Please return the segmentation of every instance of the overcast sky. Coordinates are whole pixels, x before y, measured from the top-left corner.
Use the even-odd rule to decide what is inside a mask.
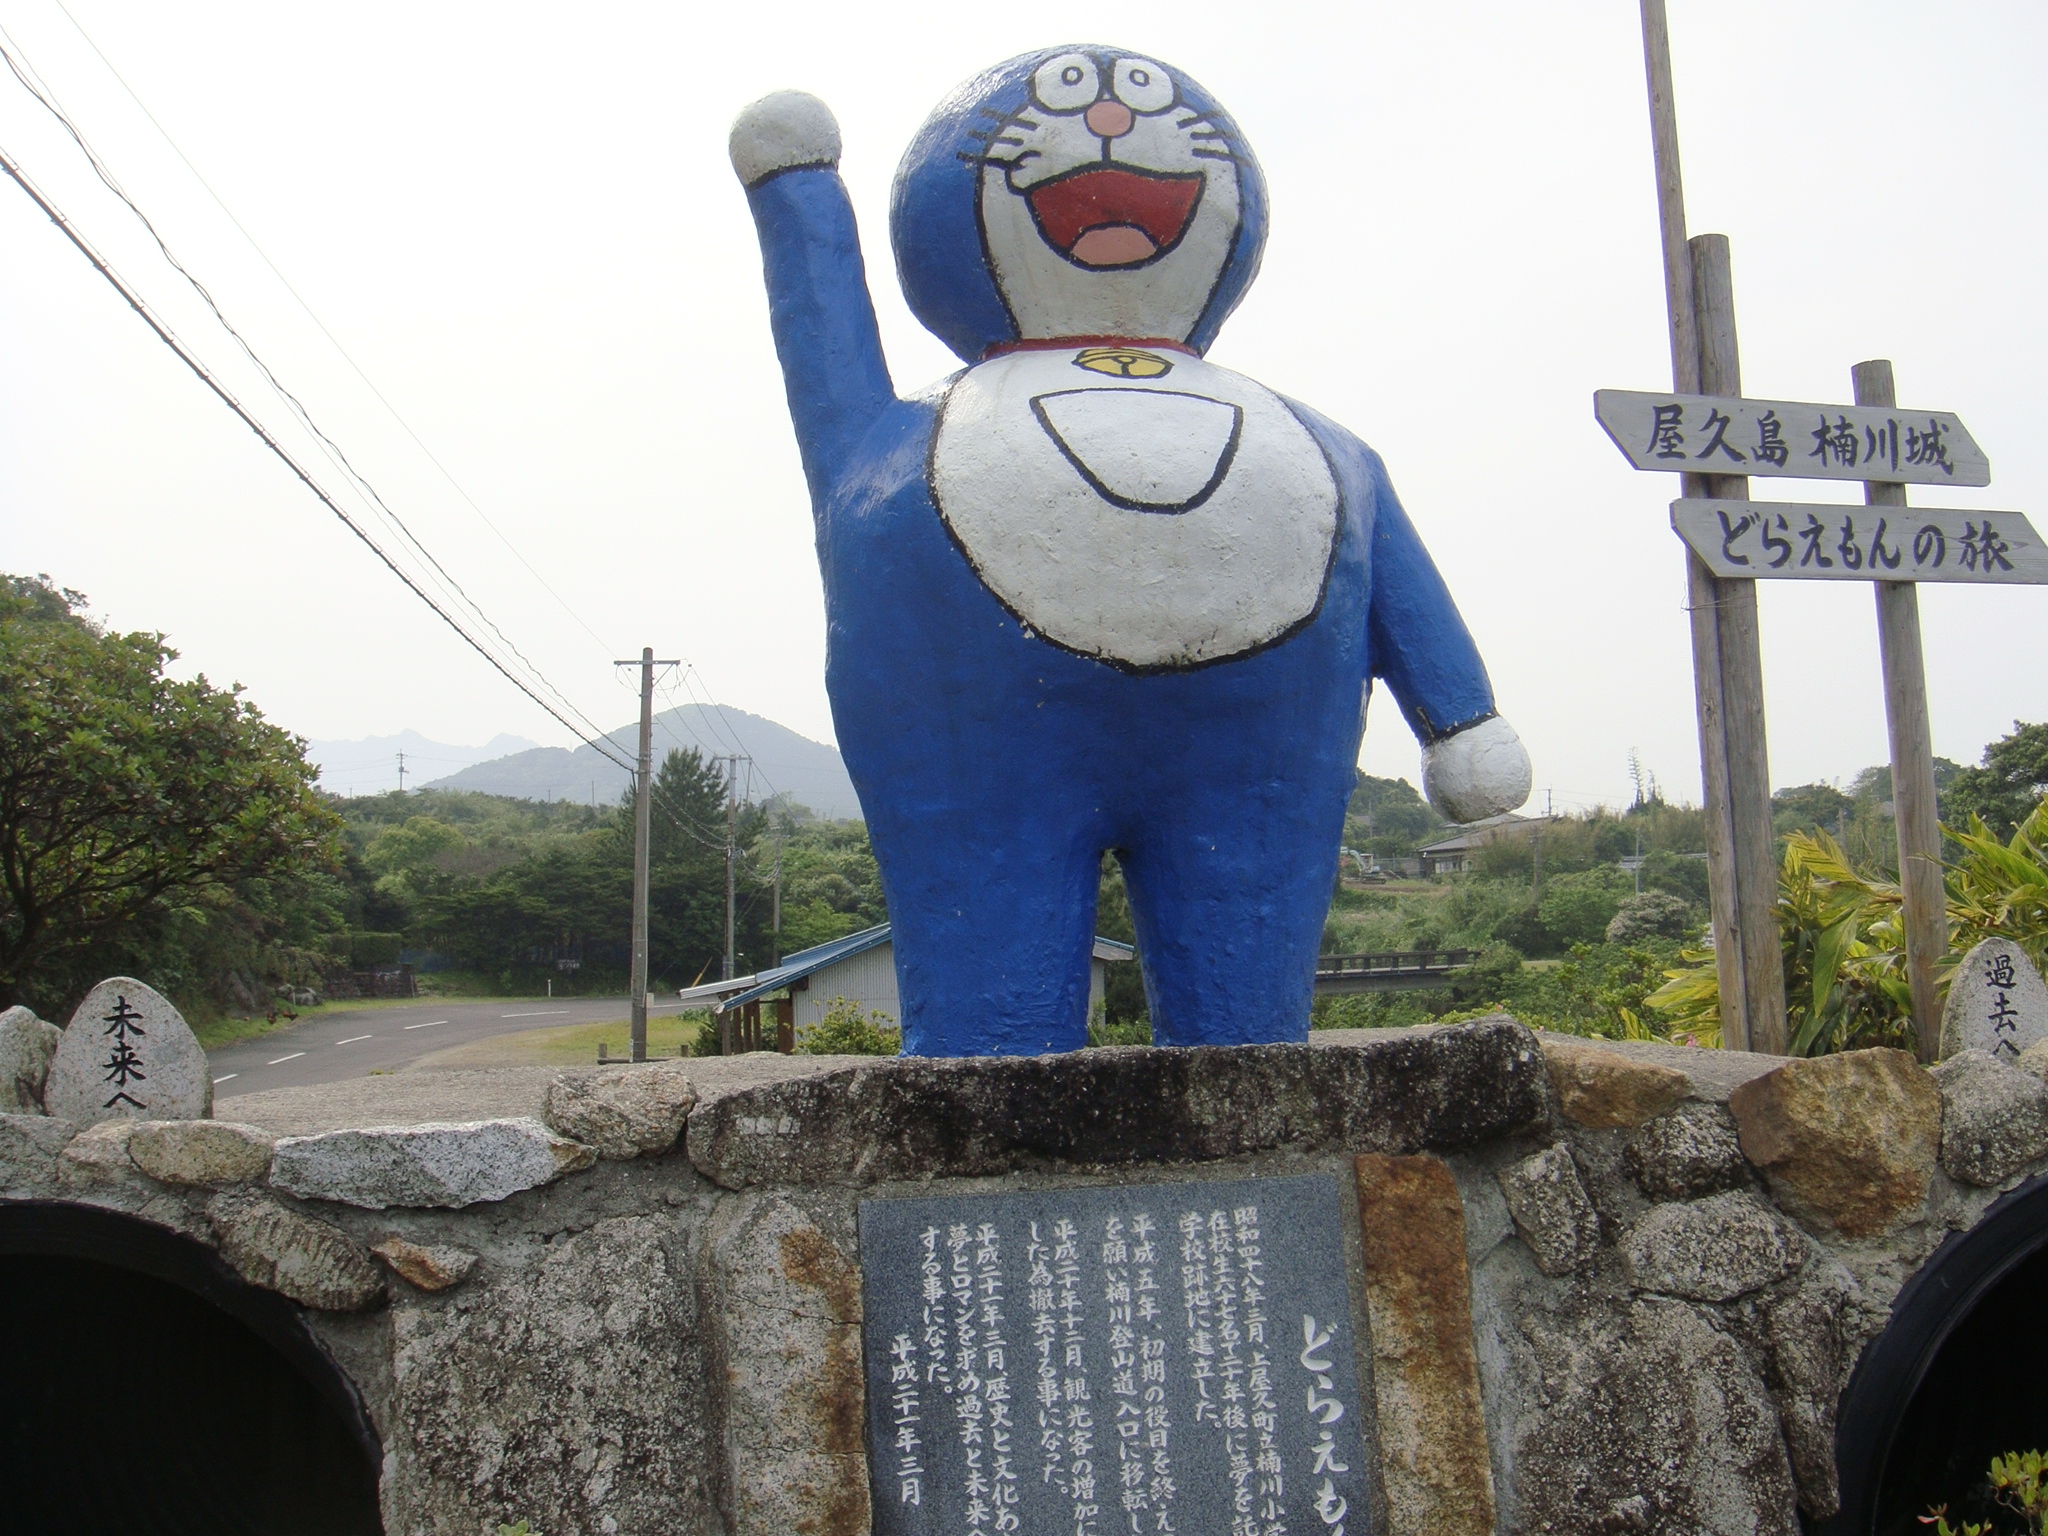
[[[578,707],[608,728],[632,717],[634,697],[609,664],[648,645],[695,665],[688,688],[832,740],[810,519],[765,318],[756,241],[723,147],[734,110],[775,87],[811,89],[836,109],[892,369],[906,392],[955,366],[905,310],[887,257],[886,192],[901,150],[940,95],[984,65],[1040,45],[1097,41],[1149,54],[1198,78],[1231,109],[1267,170],[1274,205],[1263,273],[1211,356],[1339,419],[1379,450],[1484,650],[1500,701],[1561,807],[1626,800],[1632,746],[1674,795],[1697,798],[1698,771],[1680,547],[1666,520],[1674,479],[1631,471],[1592,420],[1593,390],[1670,383],[1636,6],[1630,1],[1300,4],[585,6],[67,1],[81,24],[335,336],[504,535],[501,542],[368,392],[50,0],[0,0],[0,22],[176,252],[465,591]],[[1851,363],[1890,356],[1904,404],[1958,412],[1993,461],[1989,490],[1912,492],[1915,502],[2024,510],[2048,528],[2048,401],[2042,277],[2048,11],[2036,3],[1671,3],[1690,229],[1731,236],[1746,391],[1777,399],[1848,400]],[[113,625],[166,631],[188,670],[242,684],[271,718],[314,739],[419,731],[440,741],[573,740],[444,629],[181,367],[15,187],[0,187],[0,566],[83,589]],[[1761,583],[1773,782],[1845,777],[1886,755],[1871,593],[1860,584]],[[2048,591],[1922,589],[1935,750],[1966,761],[2018,719],[2048,719]],[[325,482],[341,481],[39,106],[0,74],[0,142]],[[1362,757],[1372,771],[1416,777],[1415,743],[1383,697]],[[1857,501],[1856,486],[1777,482],[1783,500]]]

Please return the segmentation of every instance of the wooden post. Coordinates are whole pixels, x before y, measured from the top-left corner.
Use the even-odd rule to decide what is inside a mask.
[[[1736,920],[1740,931],[1746,1049],[1783,1055],[1789,1047],[1783,975],[1782,942],[1777,915],[1779,880],[1771,806],[1755,580],[1709,577],[1718,624],[1722,740],[1726,756],[1728,820],[1732,834]],[[1729,242],[1724,235],[1706,234],[1690,240],[1701,393],[1739,398],[1741,385]],[[1745,475],[1686,476],[1686,494],[1747,501],[1750,483]]]
[[[1921,634],[1915,583],[1882,581],[1874,583],[1887,717],[1909,983],[1920,1060],[1932,1063],[1938,1050],[1941,1021],[1934,970],[1950,948]],[[1854,403],[1889,407],[1896,404],[1893,370],[1889,360],[1870,360],[1853,366]],[[1906,490],[1902,484],[1865,482],[1866,505],[1906,507]]]
[[[1687,549],[1687,605],[1691,623],[1710,888],[1724,1046],[1782,1052],[1786,1047],[1781,950],[1775,915],[1777,886],[1769,819],[1769,794],[1753,582],[1721,582]],[[1716,376],[1712,392],[1740,390],[1726,238],[1687,239],[1664,0],[1640,0],[1675,393],[1703,393],[1703,366]],[[1689,474],[1681,479],[1686,496],[1711,496],[1723,478]],[[1712,338],[1702,338],[1702,299],[1716,330]],[[1701,282],[1695,273],[1696,257],[1714,265]]]

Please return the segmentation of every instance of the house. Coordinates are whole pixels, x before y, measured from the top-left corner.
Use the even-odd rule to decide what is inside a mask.
[[[1555,818],[1549,817],[1525,817],[1510,813],[1459,826],[1451,836],[1417,850],[1423,876],[1469,872],[1476,851],[1485,844],[1502,839],[1528,840]]]
[[[790,955],[780,966],[752,975],[682,989],[678,996],[685,1003],[712,1003],[720,1016],[722,1036],[729,1016],[737,1014],[743,1022],[741,1036],[757,1043],[761,1001],[781,992],[787,995],[772,1011],[777,1026],[790,1034],[821,1021],[833,1001],[842,997],[868,1011],[884,1013],[893,1023],[902,1017],[888,923]],[[1133,959],[1133,946],[1099,937],[1095,938],[1090,972],[1089,1005],[1091,1014],[1104,998],[1107,964]]]

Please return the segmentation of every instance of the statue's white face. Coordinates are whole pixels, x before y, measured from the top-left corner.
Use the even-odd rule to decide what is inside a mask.
[[[1106,337],[1185,340],[1200,318],[1228,261],[1240,219],[1238,146],[1216,118],[1185,105],[1170,74],[1150,60],[1074,52],[1056,57],[1037,68],[1027,106],[993,123],[983,161],[979,208],[983,239],[998,286],[1023,338]]]

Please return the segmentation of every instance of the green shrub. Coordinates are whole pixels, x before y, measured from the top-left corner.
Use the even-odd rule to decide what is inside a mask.
[[[797,1032],[794,1048],[796,1053],[821,1055],[844,1054],[890,1056],[900,1054],[901,1032],[889,1015],[878,1010],[868,1011],[841,995],[831,1000],[821,1021]]]
[[[1605,930],[1606,943],[1627,945],[1651,938],[1683,938],[1692,920],[1692,907],[1682,899],[1661,891],[1647,891],[1624,900]]]

